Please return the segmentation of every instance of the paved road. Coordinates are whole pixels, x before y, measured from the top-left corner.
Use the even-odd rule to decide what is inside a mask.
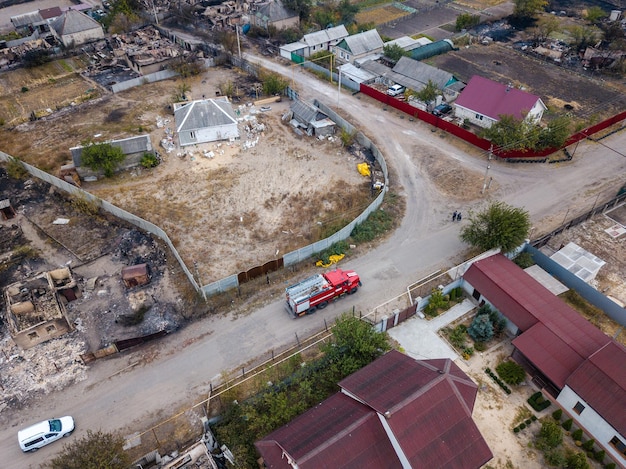
[[[89,371],[87,380],[71,388],[44,397],[0,427],[0,461],[12,468],[36,467],[61,449],[59,444],[44,448],[31,455],[21,454],[16,442],[16,433],[19,427],[48,415],[72,414],[77,422],[76,436],[84,435],[86,429],[121,430],[126,434],[146,429],[151,423],[167,417],[186,403],[196,402],[206,397],[211,382],[218,383],[222,371],[235,369],[261,355],[295,341],[295,334],[304,337],[324,327],[324,318],[330,319],[351,308],[365,312],[403,293],[408,284],[443,266],[449,266],[465,249],[458,239],[460,225],[449,222],[450,213],[459,207],[457,201],[445,199],[425,176],[420,166],[420,155],[427,153],[454,159],[466,167],[483,173],[487,163],[485,155],[479,152],[465,153],[453,145],[451,138],[442,139],[425,124],[400,118],[397,112],[381,111],[381,106],[370,100],[344,92],[339,97],[340,108],[380,146],[397,177],[390,182],[395,191],[406,196],[408,209],[401,225],[385,242],[362,257],[348,260],[342,267],[356,269],[365,281],[360,292],[326,308],[323,312],[295,320],[289,319],[282,308],[282,296],[259,310],[237,318],[211,318],[198,323],[149,348],[157,355],[146,362],[139,351],[95,363]],[[604,146],[585,142],[579,146],[573,162],[563,165],[513,165],[491,162],[490,174],[499,185],[499,191],[486,196],[527,208],[536,226],[559,225],[564,216],[592,206],[598,193],[603,198],[613,194],[625,181],[626,159]],[[260,58],[264,63],[294,79],[304,97],[315,97],[331,105],[337,104],[337,87],[319,81],[303,72],[292,70]],[[626,149],[626,131],[602,141],[609,147]],[[485,201],[480,199],[471,205],[479,208]]]

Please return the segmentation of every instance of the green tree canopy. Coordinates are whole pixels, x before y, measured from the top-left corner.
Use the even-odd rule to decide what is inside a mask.
[[[563,434],[561,426],[553,420],[548,419],[543,422],[538,436],[537,443],[538,448],[545,450],[555,448],[561,444],[563,439]]]
[[[531,133],[531,126],[526,120],[518,119],[511,115],[500,115],[499,120],[490,127],[482,131],[482,136],[493,143],[497,147],[507,150],[514,149],[531,149],[535,147],[536,141],[536,136]]]
[[[105,177],[111,177],[118,166],[125,158],[125,156],[121,148],[112,146],[110,143],[90,143],[83,147],[81,156],[82,164],[95,171],[103,170]]]
[[[584,16],[586,20],[593,24],[604,18],[608,16],[607,12],[606,12],[599,6],[595,5],[588,8]]]
[[[311,11],[311,7],[312,3],[311,0],[283,0],[283,4],[286,8],[299,14],[300,20],[307,20],[309,16]]]
[[[521,208],[511,206],[502,202],[494,202],[482,212],[474,213],[470,212],[469,223],[462,228],[460,236],[463,241],[482,250],[488,250],[494,248],[501,248],[502,252],[508,252],[515,248],[523,243],[530,229],[529,213]]]
[[[389,350],[390,346],[386,334],[375,331],[371,324],[351,315],[345,314],[337,320],[333,329],[333,337],[331,341],[321,347],[327,358],[329,363],[337,367],[337,371],[342,375],[340,379],[360,369]]]
[[[120,436],[111,433],[107,433],[100,431],[95,432],[88,429],[87,435],[70,443],[65,445],[61,453],[43,466],[52,469],[126,469],[130,466],[131,462],[129,457],[123,449],[124,443],[124,439]]]
[[[467,331],[472,339],[478,342],[487,342],[492,338],[494,334],[493,327],[488,315],[482,314],[484,315],[476,315]]]
[[[519,17],[526,18],[531,18],[541,11],[545,9],[548,4],[548,0],[514,0],[514,15]]]
[[[340,17],[341,24],[348,25],[352,24],[356,22],[355,16],[359,11],[359,7],[356,3],[354,4],[347,0],[341,0],[337,7]]]
[[[457,16],[455,27],[456,31],[461,31],[464,29],[470,29],[480,24],[480,15],[473,15],[469,13],[463,13]]]
[[[440,91],[436,84],[429,79],[425,87],[419,91],[412,93],[416,98],[425,103],[429,103],[435,100],[440,93]]]
[[[269,96],[281,93],[286,89],[288,85],[288,81],[279,74],[274,72],[262,75],[261,78],[263,85],[263,92]]]
[[[384,45],[383,49],[383,53],[385,57],[386,57],[392,61],[396,62],[403,56],[407,56],[410,54],[397,44],[392,44],[390,45]]]

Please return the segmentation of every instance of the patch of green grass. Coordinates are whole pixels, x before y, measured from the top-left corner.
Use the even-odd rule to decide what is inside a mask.
[[[383,209],[378,209],[369,216],[365,221],[354,228],[351,234],[353,240],[358,243],[368,242],[389,231],[393,226],[393,217]]]

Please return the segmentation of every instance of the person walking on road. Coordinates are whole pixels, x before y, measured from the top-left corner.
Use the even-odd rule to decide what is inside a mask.
[[[456,221],[457,217],[457,211],[454,211],[454,212],[452,216],[452,221]]]
[[[457,221],[461,221],[462,217],[461,212],[459,211],[456,216]]]

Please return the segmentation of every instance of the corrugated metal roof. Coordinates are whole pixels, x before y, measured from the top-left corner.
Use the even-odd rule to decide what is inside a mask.
[[[456,101],[455,105],[459,106],[491,118],[498,121],[500,115],[510,115],[520,119],[525,117],[525,113],[531,110],[540,99],[539,97],[530,93],[475,75],[470,80],[465,88]]]
[[[9,19],[15,28],[19,28],[31,25],[31,24],[38,23],[44,21],[39,12],[36,11],[32,12],[26,13],[14,16]]]
[[[470,416],[478,388],[458,366],[448,359],[417,361],[397,351],[391,351],[339,383],[344,394],[338,393],[255,444],[269,468],[292,469],[284,453],[301,469],[326,468],[338,469],[347,468],[403,468],[400,459],[406,460],[413,468],[432,467],[468,469],[480,467],[492,458],[492,454]],[[387,433],[381,419],[385,421],[391,433]],[[397,454],[391,441],[397,442]]]
[[[178,108],[175,112],[175,119],[177,128],[177,132],[192,131],[205,128],[223,125],[237,124],[236,117],[231,105],[227,98],[216,99],[197,100]]]
[[[562,387],[567,377],[567,373],[572,372],[587,358],[612,340],[563,301],[552,293],[514,263],[501,254],[497,254],[473,263],[464,275],[464,279],[484,296],[499,311],[516,325],[524,333],[513,342],[532,362],[538,368],[558,386]],[[539,323],[544,327],[534,327]]]
[[[405,56],[403,56],[398,61],[392,70],[397,73],[416,80],[426,85],[431,80],[441,91],[447,86],[457,81],[457,79],[450,73],[429,65],[415,60]]]
[[[52,18],[56,18],[62,14],[60,7],[56,6],[55,7],[43,9],[40,9],[39,12],[42,18],[47,20]]]
[[[309,46],[314,46],[338,40],[348,36],[349,34],[346,29],[344,25],[340,25],[335,27],[330,28],[303,35],[303,41]]]
[[[342,76],[346,77],[357,83],[369,82],[374,80],[378,75],[369,72],[362,67],[357,67],[349,63],[347,63],[338,67],[341,71]]]
[[[378,50],[382,50],[383,42],[375,28],[371,30],[366,31],[353,35],[351,35],[343,39],[340,45],[345,44],[345,49],[358,56],[370,52],[374,52]]]
[[[93,29],[102,29],[102,26],[97,21],[83,13],[75,10],[68,10],[63,15],[56,18],[50,23],[50,27],[55,30],[59,36],[69,35]]]
[[[304,124],[308,124],[316,121],[326,119],[328,116],[323,113],[316,107],[311,104],[307,103],[303,101],[298,100],[291,103],[290,108],[294,115],[295,119]]]
[[[343,468],[394,469],[402,466],[375,413],[365,405],[341,393],[337,393],[324,401],[316,407],[297,417],[288,424],[273,432],[254,444],[263,458],[268,468],[293,469],[283,452],[296,462],[300,469]]]
[[[145,264],[141,264],[130,266],[124,267],[121,272],[122,278],[125,279],[129,279],[134,278],[140,276],[147,276],[148,272],[147,264],[143,263]]]
[[[583,399],[612,426],[622,435],[626,435],[626,412],[623,407],[626,400],[626,350],[618,343],[612,341],[596,352],[586,361],[567,379],[566,384]]]

